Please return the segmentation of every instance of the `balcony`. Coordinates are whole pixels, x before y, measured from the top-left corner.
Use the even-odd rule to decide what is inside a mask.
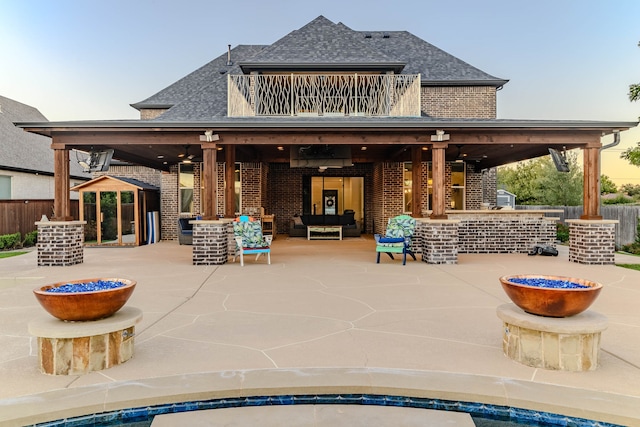
[[[377,117],[420,117],[420,75],[364,74],[275,74],[255,75],[228,75],[228,117],[288,117],[292,116],[305,117],[335,117],[354,116]]]

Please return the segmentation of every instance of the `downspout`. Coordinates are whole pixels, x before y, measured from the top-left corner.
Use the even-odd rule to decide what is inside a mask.
[[[602,205],[601,192],[601,175],[602,177],[601,171],[602,159],[601,155],[603,150],[617,146],[620,142],[620,130],[613,130],[614,140],[613,142],[604,146],[599,149],[600,153],[600,158],[598,163],[599,169],[598,174],[598,189],[599,211]],[[600,212],[597,213],[600,214]]]

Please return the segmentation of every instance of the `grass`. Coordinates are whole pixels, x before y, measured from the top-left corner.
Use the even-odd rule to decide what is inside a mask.
[[[3,258],[7,258],[20,255],[27,253],[26,251],[15,251],[11,252],[0,252],[0,259]]]
[[[616,264],[617,266],[630,269],[636,270],[640,271],[640,264]]]

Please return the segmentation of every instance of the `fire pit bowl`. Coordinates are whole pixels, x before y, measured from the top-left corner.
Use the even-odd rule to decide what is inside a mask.
[[[67,282],[62,282],[37,288],[33,291],[38,301],[47,312],[58,319],[68,321],[86,321],[102,319],[112,315],[122,308],[133,292],[136,282],[131,280],[116,278],[93,278]]]
[[[500,281],[504,290],[513,303],[528,313],[541,316],[552,317],[569,317],[580,313],[588,308],[600,293],[602,285],[598,283],[582,279],[559,276],[545,275],[512,275],[500,277]]]

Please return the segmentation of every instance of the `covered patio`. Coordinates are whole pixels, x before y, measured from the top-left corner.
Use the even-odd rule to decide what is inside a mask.
[[[580,149],[583,155],[584,185],[583,213],[579,220],[572,222],[573,236],[579,239],[571,243],[572,261],[583,263],[612,263],[614,244],[593,249],[599,254],[603,249],[610,255],[604,260],[577,248],[584,246],[584,236],[599,235],[594,239],[610,241],[614,224],[601,219],[599,190],[600,164],[603,136],[613,135],[613,145],[619,140],[619,132],[637,124],[630,122],[541,121],[524,120],[400,118],[389,117],[342,120],[334,118],[307,120],[298,118],[290,120],[279,118],[228,119],[206,122],[113,121],[46,123],[18,123],[27,131],[50,136],[55,159],[56,196],[53,221],[71,220],[68,181],[69,149],[93,150],[114,149],[114,157],[124,161],[166,171],[178,162],[186,146],[194,159],[202,164],[201,212],[204,226],[221,217],[232,218],[238,213],[234,211],[234,166],[236,162],[258,162],[264,165],[290,163],[292,158],[289,148],[301,146],[347,146],[352,164],[382,165],[386,162],[409,162],[423,166],[412,170],[411,189],[413,218],[426,218],[431,231],[439,229],[452,236],[448,249],[456,245],[457,232],[448,230],[457,220],[450,218],[447,189],[447,163],[464,162],[478,172],[518,161],[548,155],[550,147],[558,151]],[[257,191],[264,207],[279,205],[278,192],[263,182]],[[369,200],[368,214],[374,232],[383,232],[387,217],[384,212],[371,209],[373,200]],[[372,199],[383,200],[384,187],[374,188]],[[276,221],[287,221],[293,212],[276,212]],[[215,264],[227,261],[223,255],[210,262]],[[218,169],[220,164],[226,165],[223,177]],[[448,259],[443,262],[455,263],[458,259]],[[428,161],[431,168],[427,176],[426,165]]]

